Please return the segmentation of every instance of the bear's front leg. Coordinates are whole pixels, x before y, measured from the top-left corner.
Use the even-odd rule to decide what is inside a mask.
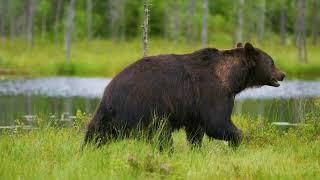
[[[240,143],[242,138],[242,133],[240,129],[239,129],[232,123],[231,118],[234,100],[233,98],[225,98],[217,99],[210,101],[210,97],[206,102],[202,107],[201,112],[201,119],[203,122],[203,128],[205,132],[209,137],[217,139],[222,140],[228,141],[231,146],[235,147],[239,146]]]
[[[230,121],[231,122],[227,122],[220,124],[216,124],[206,125],[206,133],[209,137],[221,140],[229,141],[228,142],[231,147],[237,147],[239,146],[242,139],[242,131],[239,129]]]

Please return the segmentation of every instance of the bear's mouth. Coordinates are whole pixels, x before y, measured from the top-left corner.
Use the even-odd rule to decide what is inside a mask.
[[[270,85],[275,87],[279,87],[280,85],[277,79],[273,78],[272,77],[271,84]]]

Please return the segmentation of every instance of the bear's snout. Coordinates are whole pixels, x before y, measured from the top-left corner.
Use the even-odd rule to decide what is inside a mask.
[[[277,80],[279,81],[283,81],[284,77],[285,79],[286,74],[284,72],[280,71],[279,72],[277,76]]]
[[[275,68],[272,73],[272,79],[279,81],[283,81],[284,77],[285,79],[286,74],[280,70],[276,68]]]
[[[278,80],[283,81],[284,77],[285,79],[286,74],[283,72],[281,72],[280,79]]]
[[[275,70],[273,71],[271,81],[269,85],[276,87],[278,87],[281,85],[277,82],[279,81],[283,81],[283,80],[285,77],[286,76],[285,73],[277,69],[273,69]]]

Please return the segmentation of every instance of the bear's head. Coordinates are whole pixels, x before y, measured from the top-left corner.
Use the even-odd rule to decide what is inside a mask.
[[[254,48],[250,43],[246,43],[244,47],[245,59],[251,68],[250,69],[247,81],[247,87],[260,86],[267,85],[276,87],[280,86],[279,82],[277,81],[282,81],[285,77],[285,73],[278,69],[275,65],[273,60],[268,54],[261,50],[257,48]],[[241,47],[242,45],[238,43],[237,47]]]

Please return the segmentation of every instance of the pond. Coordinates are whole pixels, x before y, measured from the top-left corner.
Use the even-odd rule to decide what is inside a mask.
[[[111,79],[105,78],[77,78],[53,77],[51,78],[41,78],[18,80],[10,80],[0,81],[0,126],[11,126],[16,125],[16,120],[31,121],[34,116],[40,116],[45,119],[56,118],[73,118],[77,110],[88,113],[93,113],[98,103],[104,89]],[[316,110],[320,111],[319,107],[315,105],[319,102],[320,92],[320,81],[284,81],[279,88],[275,88],[266,86],[259,88],[246,90],[236,97],[236,103],[234,109],[235,114],[254,116],[261,116],[271,121],[282,121],[294,123],[301,121],[306,114],[311,113]]]

